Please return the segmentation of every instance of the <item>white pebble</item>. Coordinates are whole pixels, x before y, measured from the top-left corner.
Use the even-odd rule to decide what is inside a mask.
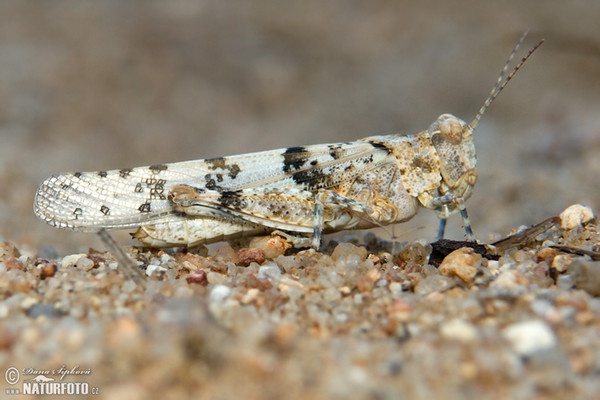
[[[65,268],[70,267],[76,264],[78,260],[82,258],[88,256],[85,254],[71,254],[73,255],[68,255],[63,258],[61,262],[62,267]]]
[[[466,343],[472,342],[478,338],[478,333],[475,327],[467,322],[460,319],[454,319],[442,325],[441,330],[442,335],[450,339],[454,339]]]
[[[37,298],[31,297],[26,297],[21,303],[21,307],[24,309],[28,309],[34,305],[39,303],[39,301]]]
[[[268,278],[272,278],[278,280],[281,276],[281,271],[277,265],[275,264],[270,264],[266,265],[260,266],[257,276],[259,279]]]
[[[152,264],[149,264],[145,271],[147,276],[151,276],[156,273],[162,272],[167,270],[167,269],[159,265],[157,265],[150,263]]]
[[[225,300],[231,293],[231,289],[227,286],[223,285],[215,285],[211,291],[210,296],[211,301],[216,302],[221,302]]]
[[[560,215],[561,223],[561,228],[565,230],[571,230],[592,220],[594,216],[592,209],[589,207],[578,204],[567,207]]]
[[[550,349],[556,346],[557,341],[553,331],[546,323],[537,320],[512,324],[503,330],[502,335],[512,346],[515,351],[521,355],[527,356],[539,351]]]

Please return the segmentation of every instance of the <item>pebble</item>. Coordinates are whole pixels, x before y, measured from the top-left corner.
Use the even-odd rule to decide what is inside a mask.
[[[79,259],[84,258],[82,257],[87,257],[87,254],[71,254],[73,255],[68,255],[63,258],[61,262],[61,266],[64,268],[67,268],[75,265]]]
[[[210,284],[218,284],[222,283],[226,278],[227,280],[227,275],[223,274],[217,272],[209,271],[206,275],[207,282]]]
[[[461,319],[453,319],[442,325],[441,330],[441,334],[445,337],[449,339],[454,339],[466,343],[475,341],[479,335],[477,329],[471,324]]]
[[[271,278],[275,280],[279,280],[280,277],[281,279],[281,271],[279,267],[275,264],[271,264],[267,265],[260,266],[257,276],[260,279],[267,278]]]
[[[84,271],[88,271],[94,267],[94,261],[87,257],[81,257],[76,261],[75,266],[84,270]]]
[[[151,263],[151,264],[148,265],[145,271],[146,275],[150,277],[154,274],[159,274],[159,273],[167,271],[167,269],[165,267]]]
[[[502,335],[512,346],[517,353],[523,356],[531,355],[537,352],[553,348],[557,345],[557,340],[551,328],[545,322],[538,320],[521,322],[510,325],[502,331]]]
[[[472,283],[476,275],[478,270],[481,266],[482,256],[474,251],[472,248],[467,247],[463,247],[452,252],[445,257],[438,269],[440,274],[448,277],[456,276],[466,283]]]
[[[252,238],[249,244],[249,248],[254,248],[262,250],[263,254],[266,259],[274,259],[283,254],[293,245],[284,238],[280,236],[260,236],[258,237]]]
[[[423,295],[427,295],[434,292],[443,292],[455,286],[456,284],[453,279],[445,276],[439,275],[431,275],[419,281],[414,290],[415,294]]]
[[[581,226],[589,222],[594,218],[594,214],[591,208],[580,204],[575,204],[566,208],[560,215],[561,224],[561,228],[565,230],[571,230],[579,226]]]
[[[585,261],[578,259],[572,262],[570,269],[572,280],[576,288],[581,289],[594,296],[600,296],[600,262]]]
[[[502,288],[509,288],[513,289],[525,286],[529,284],[529,279],[525,275],[518,271],[509,269],[500,272],[494,281],[491,283],[491,287]]]
[[[214,302],[221,302],[225,300],[231,294],[232,290],[228,286],[222,285],[215,285],[212,289],[210,293],[210,300]]]
[[[571,255],[563,254],[559,254],[554,257],[553,256],[552,264],[551,264],[553,269],[554,268],[557,272],[562,273],[566,272],[568,269],[570,265],[572,260],[572,256]]]

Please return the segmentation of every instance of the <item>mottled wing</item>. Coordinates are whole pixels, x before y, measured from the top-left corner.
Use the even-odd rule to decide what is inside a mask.
[[[81,173],[70,173],[52,176],[44,181],[36,194],[34,209],[37,216],[56,227],[85,231],[136,227],[143,223],[161,223],[173,217],[174,211],[168,195],[173,186],[184,184],[213,193],[234,191],[255,188],[264,192],[271,188],[279,190],[291,188],[311,191],[335,186],[383,163],[389,162],[389,151],[378,142],[366,139],[356,142],[305,146],[211,159],[182,162],[129,169]]]

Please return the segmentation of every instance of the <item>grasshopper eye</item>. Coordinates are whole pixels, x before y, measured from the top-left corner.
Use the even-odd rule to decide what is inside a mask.
[[[457,144],[461,143],[463,135],[464,128],[462,122],[457,118],[449,114],[444,114],[438,118],[439,124],[439,129],[441,134],[443,138],[453,144]]]

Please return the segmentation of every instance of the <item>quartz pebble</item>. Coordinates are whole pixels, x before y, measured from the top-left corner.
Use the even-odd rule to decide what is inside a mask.
[[[505,339],[509,341],[515,351],[519,354],[525,356],[530,355],[536,352],[553,348],[557,342],[556,338],[551,328],[544,322],[537,320],[515,323],[505,328],[502,333]]]
[[[561,224],[561,228],[567,230],[571,230],[577,227],[587,223],[594,219],[594,214],[591,208],[589,207],[578,204],[574,204],[566,208],[560,215]]]

